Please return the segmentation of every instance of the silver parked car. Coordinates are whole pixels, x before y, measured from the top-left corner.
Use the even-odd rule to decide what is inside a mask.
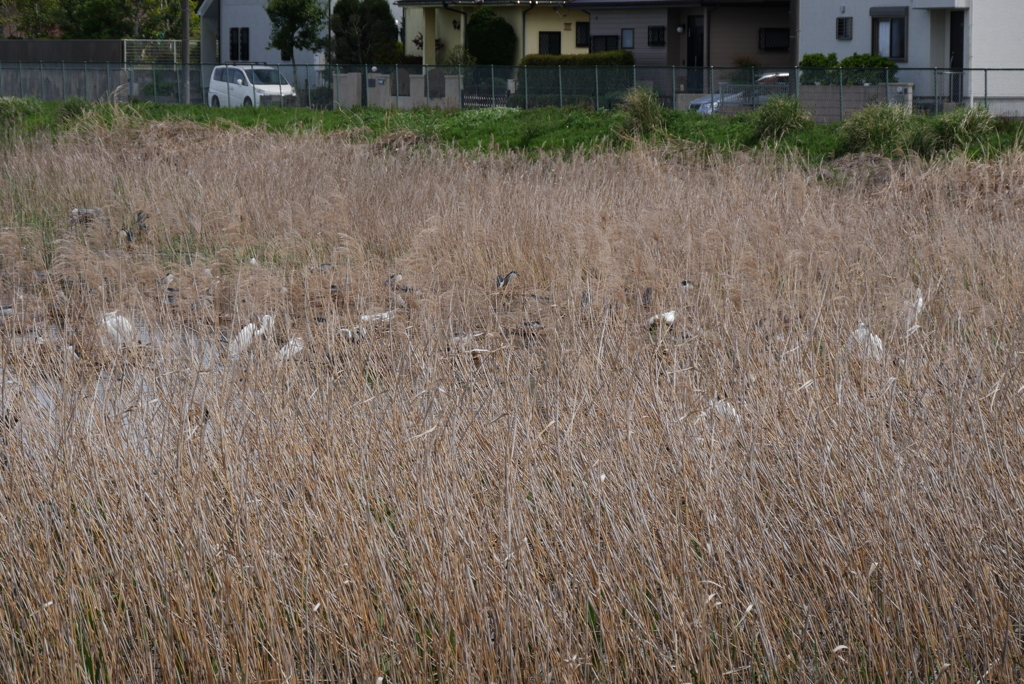
[[[789,90],[790,74],[786,72],[762,74],[753,84],[748,83],[744,84],[722,82],[717,92],[697,98],[690,102],[689,109],[704,115],[716,113],[723,109],[735,111],[746,108],[755,108],[767,101],[770,97],[787,94]]]

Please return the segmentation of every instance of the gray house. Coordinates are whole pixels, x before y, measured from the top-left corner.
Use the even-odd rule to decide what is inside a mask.
[[[201,60],[203,64],[203,84],[208,84],[212,69],[216,64],[237,62],[242,63],[261,62],[271,64],[290,64],[291,60],[288,55],[282,55],[281,51],[269,48],[271,25],[265,9],[265,0],[203,0],[198,9],[201,30],[200,43]],[[295,63],[301,65],[310,65],[322,63],[322,54],[301,50],[295,54]]]
[[[740,64],[755,64],[766,67],[786,67],[794,63],[790,39],[794,32],[790,0],[734,0],[723,2],[712,0],[570,0],[568,7],[588,11],[591,51],[622,49],[633,51],[637,66],[668,66],[687,67],[693,72],[688,90],[700,90],[699,74],[706,66],[731,67]]]

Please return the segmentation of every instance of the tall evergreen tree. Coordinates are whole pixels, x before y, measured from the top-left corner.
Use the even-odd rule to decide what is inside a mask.
[[[365,64],[380,61],[384,55],[389,55],[393,52],[397,34],[397,28],[387,0],[338,0],[334,7],[331,20],[331,27],[334,34],[334,54],[336,63]]]

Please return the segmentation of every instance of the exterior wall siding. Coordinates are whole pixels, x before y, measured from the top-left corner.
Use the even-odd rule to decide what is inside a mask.
[[[589,15],[584,11],[550,7],[537,7],[527,13],[527,34],[525,44],[525,54],[535,54],[539,52],[539,32],[559,32],[561,36],[561,54],[585,54],[589,52],[589,47],[576,47],[576,22],[589,22]]]
[[[670,26],[668,20],[668,11],[662,7],[658,9],[626,10],[595,10],[590,13],[590,35],[610,35],[621,36],[622,28],[632,28],[634,32],[634,45],[633,52],[635,61],[638,66],[659,66],[675,63],[669,60],[667,46],[647,46],[647,30],[649,26],[666,26],[666,32],[675,30],[675,26]]]
[[[791,51],[759,51],[759,30],[763,28],[789,28],[789,8],[760,8],[720,7],[712,9],[709,13],[709,60],[712,67],[731,67],[736,65],[738,61],[752,61],[758,65],[772,67],[789,67],[793,62]]]
[[[1019,36],[1024,25],[1024,4],[1017,0],[986,0],[973,2],[970,10],[966,11],[967,37],[965,48],[965,65],[980,68],[1024,68],[1024,43]]]
[[[911,9],[911,0],[896,1],[888,0],[844,0],[845,13],[841,13],[836,5],[825,3],[801,2],[800,17],[800,54],[796,58],[809,53],[835,53],[841,59],[854,53],[872,53],[872,19],[869,12],[872,7],[907,7],[907,62],[898,62],[899,66],[912,67],[947,66],[931,63],[932,51],[931,46],[932,22],[928,11]],[[836,21],[837,17],[853,17],[852,40],[836,40]]]
[[[270,38],[271,24],[264,8],[265,0],[221,0],[220,41],[220,57],[223,62],[229,62],[230,28],[249,28],[249,59],[243,61],[276,64],[284,63],[279,50],[267,48]],[[300,50],[295,53],[295,64],[317,64],[319,55],[310,51]]]

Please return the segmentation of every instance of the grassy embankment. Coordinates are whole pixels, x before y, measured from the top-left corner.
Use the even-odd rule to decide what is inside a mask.
[[[655,107],[643,97],[633,97],[615,110],[589,110],[576,107],[523,110],[499,108],[450,112],[426,109],[408,111],[365,108],[337,111],[265,108],[212,109],[208,107],[142,103],[114,106],[71,100],[63,103],[9,100],[0,103],[0,121],[22,134],[65,131],[83,119],[123,123],[127,116],[140,120],[193,122],[226,127],[255,127],[280,132],[315,130],[324,132],[347,131],[357,139],[369,141],[400,139],[403,145],[445,144],[461,150],[575,151],[582,149],[626,149],[638,143],[696,144],[723,152],[766,148],[795,153],[812,164],[857,152],[883,153],[890,156],[964,154],[972,158],[991,158],[1020,147],[1024,123],[978,115],[979,110],[961,110],[936,117],[906,114],[894,108],[876,107],[846,124],[796,125],[784,135],[764,135],[763,120],[778,114],[779,108],[732,116],[702,116],[688,111],[677,112]]]

